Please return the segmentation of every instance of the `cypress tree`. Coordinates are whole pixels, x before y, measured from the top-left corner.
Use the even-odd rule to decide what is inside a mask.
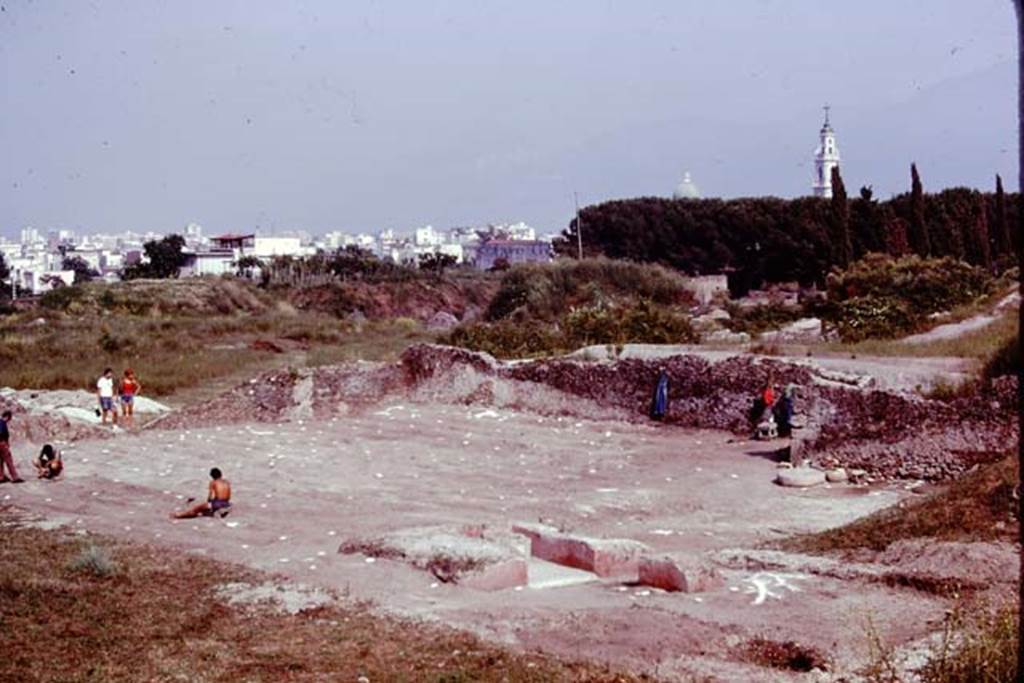
[[[844,184],[842,180],[838,166],[831,169],[831,184],[832,188],[831,207],[831,233],[830,237],[832,258],[833,264],[845,269],[850,265],[852,250],[849,227],[850,217],[850,211]]]
[[[911,218],[908,237],[910,245],[914,252],[923,257],[929,256],[931,252],[930,240],[925,222],[925,211],[923,189],[917,169],[916,164],[912,163],[911,168],[912,179],[911,198]]]
[[[889,221],[887,228],[886,243],[886,248],[888,253],[895,258],[903,257],[911,252],[908,236],[907,222],[900,218],[894,218]]]
[[[992,264],[988,223],[985,198],[980,192],[977,197],[974,224],[965,231],[969,237],[970,246],[968,250],[972,263],[991,271]]]
[[[861,186],[859,198],[852,200],[850,204],[851,213],[850,226],[850,234],[853,250],[852,254],[855,260],[870,252],[884,252],[886,248],[886,224],[877,201],[873,198],[873,190],[871,186]]]
[[[1010,254],[1012,250],[1009,225],[1007,214],[1006,200],[1001,178],[997,173],[996,178],[995,203],[995,226],[993,226],[993,232],[992,237],[996,256],[1004,256]]]

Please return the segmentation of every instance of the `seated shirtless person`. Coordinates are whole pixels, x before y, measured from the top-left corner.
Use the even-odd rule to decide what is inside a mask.
[[[211,516],[219,512],[224,517],[230,507],[231,487],[229,482],[222,478],[222,473],[218,468],[214,468],[210,470],[211,480],[209,484],[207,501],[196,505],[182,512],[174,513],[172,517],[178,519],[194,518],[201,516]]]

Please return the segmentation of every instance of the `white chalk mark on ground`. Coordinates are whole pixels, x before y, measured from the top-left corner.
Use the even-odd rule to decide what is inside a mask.
[[[791,592],[800,592],[801,588],[789,582],[791,581],[806,578],[796,574],[779,574],[768,572],[759,572],[744,580],[749,584],[745,590],[745,594],[757,594],[752,605],[761,605],[770,597],[779,601],[784,597],[782,591],[787,590]]]

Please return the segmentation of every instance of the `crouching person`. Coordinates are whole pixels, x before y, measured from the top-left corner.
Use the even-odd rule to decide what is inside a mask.
[[[43,479],[57,479],[62,473],[64,469],[61,452],[49,444],[43,446],[38,458],[32,462],[36,469],[38,478]]]

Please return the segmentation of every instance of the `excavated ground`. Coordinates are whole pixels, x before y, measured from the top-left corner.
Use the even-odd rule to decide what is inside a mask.
[[[110,434],[65,445],[66,479],[2,487],[0,500],[85,532],[102,532],[266,569],[298,582],[337,589],[401,615],[444,622],[514,646],[606,661],[671,678],[697,673],[727,680],[841,680],[866,662],[872,629],[887,642],[909,648],[940,629],[949,600],[921,587],[949,584],[946,564],[974,576],[970,562],[1007,568],[978,588],[1013,584],[1016,548],[908,548],[858,565],[759,550],[766,540],[836,527],[910,497],[911,484],[891,478],[954,474],[982,458],[991,440],[1017,439],[1007,397],[1016,387],[997,387],[976,407],[921,399],[905,392],[878,389],[860,377],[767,359],[681,357],[596,363],[569,360],[502,364],[477,353],[427,346],[413,348],[395,365],[366,364],[266,374],[208,402],[159,417],[156,428]],[[747,401],[769,374],[802,387],[799,408],[810,422],[804,448],[814,456],[844,460],[842,442],[850,442],[847,463],[867,451],[885,484],[786,489],[773,483],[784,442],[752,442],[743,437]],[[571,538],[603,539],[619,549],[644,544],[644,556],[664,556],[718,578],[696,592],[669,593],[637,582],[637,575],[609,578],[530,557],[529,542],[512,527],[540,523]],[[171,522],[167,514],[205,493],[207,470],[218,465],[233,483],[235,506],[227,518]],[[660,366],[672,375],[673,408],[665,425],[645,419],[650,385]],[[750,662],[751,652],[796,653],[796,659],[827,660],[830,674],[767,669]],[[17,429],[34,417],[25,407],[14,427],[15,453],[23,467],[39,445]],[[515,566],[499,576],[510,588],[481,590],[473,572],[510,562]],[[965,561],[934,560],[939,549]],[[965,441],[964,451],[950,453],[947,443]]]
[[[804,674],[771,671],[737,661],[736,652],[752,637],[794,642],[826,654],[835,672],[849,671],[865,660],[869,618],[891,643],[909,642],[935,630],[948,603],[933,595],[867,580],[845,580],[805,571],[778,571],[728,552],[716,561],[725,583],[703,594],[671,593],[532,561],[529,587],[486,592],[448,583],[403,561],[337,553],[344,541],[440,526],[508,531],[513,523],[543,521],[576,534],[641,541],[656,551],[715,562],[715,552],[755,545],[790,533],[820,530],[845,523],[910,496],[903,488],[841,485],[805,490],[781,488],[771,482],[777,466],[772,450],[719,431],[546,417],[508,410],[407,403],[383,405],[357,416],[278,424],[252,424],[120,434],[109,440],[80,442],[67,449],[68,477],[59,483],[34,482],[0,490],[0,499],[74,528],[160,544],[276,572],[301,582],[340,589],[400,614],[440,621],[516,646],[610,661],[671,677],[695,671],[734,680],[790,680]],[[219,465],[234,485],[235,507],[227,518],[171,522],[166,515],[205,491],[205,472]]]

